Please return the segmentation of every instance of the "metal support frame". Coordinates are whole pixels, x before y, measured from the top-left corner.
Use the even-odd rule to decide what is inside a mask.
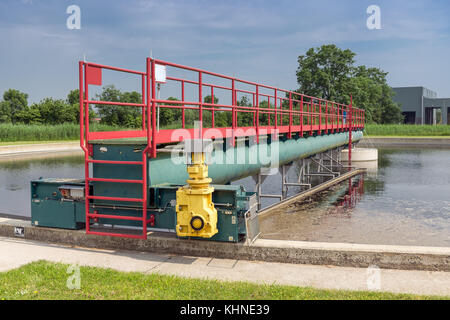
[[[353,168],[345,165],[341,162],[341,152],[345,147],[338,147],[315,155],[282,165],[279,168],[281,175],[281,194],[264,194],[262,190],[264,181],[266,180],[268,174],[260,171],[260,172],[252,177],[255,183],[255,188],[254,190],[257,194],[257,207],[259,212],[262,208],[261,201],[262,198],[275,198],[282,201],[288,198],[289,187],[303,188],[300,192],[313,188],[313,178],[320,178],[319,184],[323,183],[326,180],[333,179],[339,177],[342,169]],[[296,162],[298,170],[296,183],[288,180],[288,173],[290,169]]]

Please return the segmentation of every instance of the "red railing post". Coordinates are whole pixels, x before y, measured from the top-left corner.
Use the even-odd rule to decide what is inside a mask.
[[[151,75],[152,79],[151,83],[152,101],[152,127],[151,125],[152,131],[152,145],[151,149],[152,154],[152,158],[156,158],[156,103],[155,99],[156,93],[156,88],[155,67],[155,60],[152,59],[151,64]]]
[[[144,151],[144,153],[148,153],[151,148],[151,135],[153,128],[152,118],[150,116],[150,110],[152,102],[151,87],[151,83],[150,79],[151,75],[151,59],[147,57],[146,64],[146,84],[147,92],[146,99],[147,97],[146,105],[146,109],[147,117],[146,115],[147,127],[147,145]]]
[[[256,110],[253,110],[253,127],[256,127]],[[254,109],[256,108],[255,97],[255,93],[252,94],[253,102],[252,104]]]
[[[289,132],[288,137],[291,138],[292,138],[292,107],[293,107],[292,102],[292,94],[293,93],[289,92]]]
[[[277,129],[278,125],[278,119],[277,102],[277,91],[275,88],[274,95],[274,100],[275,100],[274,104],[275,118],[275,129]],[[281,114],[280,121],[281,119],[280,125],[283,126],[282,119],[282,113]],[[282,105],[280,105],[280,108],[282,108]],[[269,110],[270,108],[270,103],[269,105]],[[282,110],[280,111],[282,112]],[[269,124],[270,126],[270,123]]]
[[[331,121],[331,125],[330,132],[333,133],[334,133],[334,105],[332,101],[330,106],[331,110],[330,108]]]
[[[89,103],[87,102],[89,99],[88,88],[89,86],[87,80],[87,63],[85,63],[84,76],[84,88],[85,86],[84,94],[86,102],[85,101],[84,107],[85,127],[86,147],[88,147],[89,141],[88,142],[89,136]]]
[[[256,133],[257,137],[256,138],[258,144],[259,142],[259,87],[260,86],[256,85]]]
[[[319,135],[321,135],[322,131],[322,102],[319,98],[319,106],[318,104],[319,110]]]
[[[84,103],[85,97],[84,99],[83,78],[83,67],[84,63],[80,61],[79,64],[79,106],[80,114],[79,112],[80,130],[80,147],[84,150],[86,149],[85,144],[84,122]]]
[[[184,103],[185,100],[185,83],[183,79],[181,82],[181,98]],[[182,127],[184,130],[185,126],[185,106],[183,102],[182,109]]]
[[[232,145],[234,148],[235,144],[235,138],[236,120],[236,114],[235,116],[236,110],[236,104],[235,97],[236,99],[235,90],[235,80],[233,77],[232,82]]]
[[[268,97],[268,108],[267,112],[268,116],[268,126],[272,125],[271,124],[271,115],[272,113],[270,109],[270,97]],[[275,128],[277,127],[276,110],[276,100],[275,103]]]
[[[215,126],[214,113],[214,106],[211,106],[212,123],[211,124],[212,128],[216,127]],[[214,93],[213,86],[211,86],[211,103],[213,104],[215,103],[214,98]]]
[[[142,99],[142,104],[146,105],[145,104],[146,99],[145,90],[145,75],[142,75],[142,95],[141,93]],[[146,129],[145,124],[145,115],[146,109],[145,111],[145,107],[146,106],[142,107],[142,130],[144,130]]]
[[[348,125],[349,129],[349,150],[348,155],[349,165],[351,168],[351,162],[352,144],[352,112],[353,114],[352,105],[352,95],[350,96],[349,115],[349,121]]]
[[[85,185],[84,190],[86,202],[85,200],[85,227],[88,233],[90,229],[89,206],[89,201],[87,200],[89,196],[89,165],[88,161],[89,157],[89,153],[85,142],[85,138],[87,141],[87,134],[85,133],[84,126],[85,117],[84,112],[85,102],[84,104],[85,98],[85,94],[83,88],[84,83],[83,78],[83,72],[84,62],[79,61],[79,96],[80,114],[79,119],[80,117],[80,146],[84,152],[85,160]]]
[[[202,113],[203,109],[203,105],[202,98],[203,100],[202,93],[202,86],[203,88],[202,79],[202,73],[203,72],[199,71],[198,75],[199,99],[199,115],[200,129],[199,127],[200,133],[199,131],[200,136],[198,138],[202,139],[203,137],[203,117]]]
[[[303,138],[303,103],[304,97],[305,96],[301,95],[300,112],[300,129],[301,133],[300,137]]]

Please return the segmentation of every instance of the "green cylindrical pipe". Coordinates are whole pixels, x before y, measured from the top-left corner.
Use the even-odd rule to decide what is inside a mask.
[[[234,148],[230,147],[227,152],[221,150],[214,150],[211,156],[214,159],[223,159],[223,161],[214,161],[208,167],[209,175],[212,179],[212,184],[224,184],[252,175],[257,174],[261,168],[281,165],[341,146],[348,144],[348,132],[304,138],[273,141],[269,144],[263,143],[256,144],[249,146],[237,144]],[[183,155],[173,155],[169,153],[159,153],[157,158],[151,159],[149,165],[149,175],[150,185],[169,184],[185,184],[188,177]],[[352,140],[357,141],[361,139],[363,135],[361,131],[353,131]],[[279,160],[272,163],[268,162],[271,152],[275,155],[274,160]],[[264,148],[268,149],[266,153]]]

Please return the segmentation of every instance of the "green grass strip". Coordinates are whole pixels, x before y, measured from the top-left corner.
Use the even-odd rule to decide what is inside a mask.
[[[37,261],[7,272],[0,273],[0,299],[140,299],[162,299],[167,300],[190,299],[224,299],[228,300],[243,299],[294,299],[299,300],[308,299],[384,299],[404,299],[408,300],[427,299],[440,299],[444,297],[436,297],[405,294],[397,294],[377,292],[334,290],[323,290],[319,289],[277,285],[264,285],[245,282],[229,282],[214,280],[203,280],[156,274],[146,274],[135,272],[121,272],[107,269],[92,267],[80,267],[81,283],[80,289],[68,289],[66,283],[70,274],[66,273],[69,265],[44,261]]]
[[[0,143],[11,142],[22,142],[26,141],[35,142],[60,141],[71,141],[79,139],[79,124],[68,123],[70,124],[50,125],[24,125],[0,124]],[[366,124],[365,129],[366,136],[420,137],[450,137],[450,125],[386,125]],[[112,126],[97,124],[91,124],[90,131],[109,131],[128,130],[126,129]],[[167,126],[161,129],[172,129],[178,126]]]
[[[366,124],[365,127],[364,133],[369,136],[378,136],[413,137],[427,137],[431,136],[438,137],[443,137],[450,136],[450,125],[388,125]]]

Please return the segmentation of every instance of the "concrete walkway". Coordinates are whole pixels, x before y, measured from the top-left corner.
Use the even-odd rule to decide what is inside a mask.
[[[296,286],[335,289],[362,290],[375,290],[399,293],[408,293],[428,295],[445,295],[450,296],[450,272],[420,271],[356,268],[250,261],[210,258],[203,258],[143,252],[90,249],[92,248],[71,247],[21,239],[0,237],[0,272],[12,269],[31,262],[43,259],[55,262],[110,268],[121,271],[134,271],[146,273],[156,273],[206,279],[217,279],[231,281],[245,281],[258,283],[294,285]]]
[[[82,152],[80,145],[78,141],[62,141],[60,142],[38,143],[34,143],[18,145],[8,145],[0,146],[0,156],[21,155],[27,154],[42,153],[47,153],[70,152],[77,152],[81,154]]]

